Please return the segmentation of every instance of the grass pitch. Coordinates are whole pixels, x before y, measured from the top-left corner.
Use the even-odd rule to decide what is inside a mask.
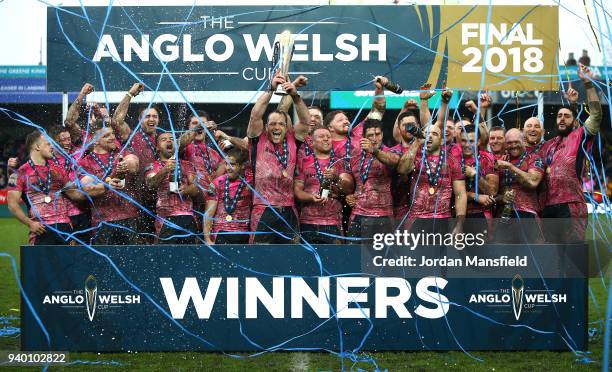
[[[118,354],[70,353],[71,364],[60,369],[84,370],[189,371],[328,371],[351,370],[374,370],[375,366],[369,363],[354,363],[347,358],[342,361],[339,357],[323,353],[309,352],[276,352],[253,357],[243,354],[244,358],[237,359],[218,353],[172,352],[174,353],[124,353]],[[399,352],[365,353],[362,355],[372,357],[380,370],[399,371],[439,371],[443,370],[470,371],[602,371],[610,368],[602,366],[603,350],[603,334],[599,334],[589,345],[588,363],[570,352],[474,352],[470,354],[483,361],[478,361],[461,352]],[[10,326],[19,328],[19,293],[12,266],[8,258],[0,256],[0,329]],[[27,230],[16,219],[0,219],[0,253],[8,253],[16,259],[19,268],[19,246],[27,243]],[[605,316],[607,293],[601,279],[594,278],[588,282],[593,295],[589,301],[589,327],[597,328]],[[10,336],[0,337],[0,350],[19,350],[20,341],[18,333]],[[41,366],[28,368],[1,368],[5,370],[40,370]],[[3,324],[1,317],[17,317]],[[602,230],[607,232],[611,237],[609,225]],[[603,279],[609,281],[610,269]],[[57,370],[61,367],[51,367],[50,370]],[[593,298],[597,303],[596,307]]]

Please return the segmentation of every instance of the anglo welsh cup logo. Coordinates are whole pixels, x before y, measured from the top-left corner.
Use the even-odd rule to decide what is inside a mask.
[[[512,290],[512,301],[513,309],[516,320],[518,320],[521,314],[523,301],[524,287],[524,282],[522,278],[519,274],[516,274],[512,280],[511,284]]]
[[[97,280],[93,275],[89,275],[86,280],[85,283],[86,307],[87,313],[90,321],[94,321],[93,320],[95,313],[97,302]]]

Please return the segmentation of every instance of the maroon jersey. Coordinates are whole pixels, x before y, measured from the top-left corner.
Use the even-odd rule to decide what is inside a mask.
[[[434,186],[430,185],[426,168],[425,161],[429,163],[430,174],[435,175],[440,156],[436,155],[427,155],[423,157],[422,145],[415,159],[415,167],[412,173],[411,180],[412,202],[409,214],[410,218],[448,218],[452,216],[451,209],[451,203],[454,195],[452,186],[454,181],[459,180],[464,180],[464,176],[461,170],[461,166],[454,156],[446,156],[444,161],[440,166],[440,173],[437,182]],[[434,194],[429,192],[430,188],[433,188]]]
[[[505,152],[504,152],[497,154],[491,153],[495,159],[496,160],[502,160],[505,155],[506,155]]]
[[[574,130],[565,138],[558,136],[546,142],[541,149],[542,159],[545,163],[547,170],[544,178],[546,193],[545,206],[575,202],[585,203],[580,180],[582,167],[583,151],[589,151],[593,141],[593,137],[586,134],[583,127]]]
[[[531,154],[533,153],[537,153],[540,157],[541,155],[541,150],[545,142],[542,142],[537,145],[533,146],[526,146],[526,151]]]
[[[500,172],[500,181],[502,188],[509,188],[514,191],[514,210],[521,211],[537,214],[540,211],[537,190],[533,189],[528,189],[520,185],[518,181],[518,177],[511,172],[505,170]],[[542,174],[544,173],[544,167],[541,158],[536,154],[530,154],[526,152],[523,156],[516,158],[510,158],[509,161],[524,172],[534,170]]]
[[[352,211],[352,216],[358,215],[363,216],[378,217],[393,216],[393,205],[391,193],[391,181],[393,170],[385,165],[373,156],[362,151],[360,146],[355,146],[351,152],[350,167],[355,183],[355,188],[356,204]],[[383,145],[381,151],[390,151],[391,149]]]
[[[454,143],[453,144],[449,144],[446,148],[447,154],[449,154],[453,157],[458,161],[460,160],[463,152],[462,146],[459,144]]]
[[[478,169],[479,179],[491,174],[499,174],[494,170],[495,160],[494,155],[485,151],[479,151]],[[467,205],[467,214],[483,213],[490,214],[490,208],[486,208],[471,200]],[[472,156],[466,157],[460,155],[459,159],[455,159],[460,162],[462,174],[465,176],[465,170],[464,167],[469,166],[476,168],[476,157]],[[466,192],[476,192],[476,177],[469,179],[465,177],[466,185]],[[479,194],[483,194],[482,188],[479,188]]]
[[[137,176],[127,173],[125,181],[125,188],[118,190],[106,190],[105,194],[100,197],[93,199],[94,207],[92,210],[92,218],[94,225],[102,221],[115,221],[137,217],[138,213],[138,208],[134,202],[137,196],[137,191],[140,184]],[[108,172],[109,163],[112,159],[112,168],[114,170],[118,161],[116,154],[110,160],[111,153],[101,154],[97,154],[92,151],[78,162],[84,172],[81,176],[91,175],[96,177],[101,181],[105,181],[105,178],[109,176],[114,172]],[[117,193],[125,194],[127,198]],[[96,161],[96,156],[99,161]]]
[[[296,179],[304,182],[304,191],[311,194],[319,195],[320,189],[320,179],[325,171],[330,165],[330,161],[335,163],[332,166],[338,175],[345,172],[342,159],[339,161],[334,152],[334,157],[326,159],[316,159],[320,172],[318,174],[315,162],[315,154],[301,158],[298,164]],[[302,224],[341,226],[342,220],[342,204],[336,199],[330,197],[325,204],[311,203],[305,203],[301,205],[299,220]]]
[[[68,214],[68,203],[67,198],[60,192],[69,181],[68,175],[62,167],[57,165],[52,161],[48,161],[46,165],[35,165],[29,161],[24,164],[16,171],[17,175],[16,183],[13,185],[9,184],[8,191],[16,190],[22,192],[22,199],[27,200],[30,205],[30,216],[33,220],[37,220],[47,225],[63,223],[71,223]]]
[[[193,207],[191,197],[169,192],[169,180],[171,176],[176,175],[176,168],[158,185],[157,193],[156,212],[158,216],[165,218],[172,216],[189,215],[193,215]],[[189,177],[194,177],[194,168],[192,164],[185,160],[180,160],[180,183],[184,185],[189,183]],[[145,177],[159,172],[166,164],[158,159],[148,166],[145,172]]]
[[[254,195],[253,205],[265,208],[269,204],[272,206],[294,206],[293,187],[293,179],[296,166],[297,146],[296,139],[293,132],[290,129],[286,134],[285,139],[282,143],[275,146],[269,139],[265,131],[258,137],[249,139],[249,145],[250,161],[255,170],[254,175],[254,187],[259,195]]]
[[[348,150],[350,155],[350,149],[358,145],[362,137],[364,120],[353,127],[350,131],[350,141],[348,140],[349,136],[342,139],[332,139],[332,147],[338,158],[345,158]],[[298,160],[313,154],[312,146],[313,142],[312,137],[309,135],[304,138],[304,142],[298,151]]]
[[[142,171],[150,164],[159,159],[158,154],[156,149],[157,139],[157,135],[147,135],[142,129],[138,129],[132,138],[130,143],[132,151],[139,158],[140,168]]]
[[[195,142],[187,145],[185,149],[185,159],[189,161],[194,165],[196,170],[197,170],[196,181],[201,190],[208,190],[209,184],[213,180],[214,174],[220,163],[222,163],[223,159],[219,153],[202,142]]]
[[[546,182],[544,178],[540,183],[537,188],[538,200],[538,213],[542,211],[546,204],[546,199],[547,195],[546,188]],[[526,149],[530,154],[533,154],[541,158],[545,169],[546,169],[546,164],[544,163],[545,159],[542,152],[542,148],[546,142],[541,142],[537,145],[533,146],[527,146]],[[500,174],[500,181],[502,176]]]
[[[352,150],[360,147],[359,143],[363,135],[363,127],[365,120],[359,123],[352,128],[349,133],[349,137],[346,137],[340,140],[332,139],[332,147],[339,158],[343,158],[348,157],[347,154],[351,154]],[[346,165],[348,165],[348,159],[346,159]]]
[[[246,183],[240,178],[234,181],[229,180],[226,174],[214,179],[210,187],[213,191],[212,197],[217,203],[217,207],[214,219],[213,228],[213,232],[225,231],[232,232],[245,232],[249,231],[249,226],[251,210],[252,192],[247,183],[252,185],[252,180],[249,176],[245,176]]]
[[[410,204],[410,175],[402,175],[396,172],[393,172],[392,185],[392,193],[394,217],[397,219],[402,219],[408,212]],[[409,148],[402,145],[403,144],[399,144],[390,149],[402,155],[408,152]]]
[[[82,152],[77,152],[72,154],[71,158],[66,158],[62,155],[57,156],[52,160],[57,166],[61,167],[68,176],[71,181],[74,181],[76,177],[74,169],[78,166],[78,161]],[[77,202],[67,198],[68,212],[68,216],[76,216],[87,212],[88,208],[88,202]],[[73,164],[73,162],[77,162],[77,165]]]

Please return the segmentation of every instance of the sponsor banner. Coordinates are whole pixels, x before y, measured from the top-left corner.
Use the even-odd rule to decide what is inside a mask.
[[[367,111],[371,107],[374,96],[374,90],[369,91],[334,91],[330,92],[330,109],[359,109],[363,108]],[[412,99],[420,104],[419,91],[405,91],[400,94],[385,94],[386,104],[386,109],[401,109],[407,100]],[[438,92],[428,100],[429,109],[433,109],[439,107],[441,94]],[[450,109],[456,109],[458,105],[458,98],[460,94],[454,94],[449,103]]]
[[[59,92],[28,92],[24,91],[22,92],[8,92],[0,93],[0,103],[33,104],[62,104],[63,94]],[[78,92],[68,92],[68,99],[70,103],[78,96]]]
[[[40,65],[0,65],[0,79],[11,78],[46,78],[46,66]]]
[[[0,67],[0,92],[46,92],[46,66],[21,66],[5,65]]]
[[[111,90],[125,91],[131,81],[140,80],[154,90],[215,91],[249,91],[267,89],[276,42],[284,30],[294,35],[294,53],[289,68],[289,76],[306,75],[310,80],[306,90],[355,90],[367,85],[374,75],[385,75],[403,86],[413,89],[428,81],[439,87],[445,79],[451,88],[478,89],[485,69],[483,85],[491,89],[525,90],[530,89],[551,90],[557,86],[556,52],[558,43],[558,7],[494,6],[489,17],[487,6],[410,6],[276,6],[114,7],[80,7],[47,8],[48,87],[53,91],[79,90],[84,80]],[[546,27],[541,26],[541,19],[547,19]]]
[[[33,92],[37,91],[40,92],[46,92],[46,77],[38,78],[0,78],[0,92],[24,92],[22,91]]]
[[[511,275],[494,278],[445,278],[443,273],[425,277],[379,276],[361,272],[360,246],[318,246],[316,252],[295,245],[241,246],[165,246],[95,247],[98,253],[76,246],[47,246],[21,247],[23,285],[28,298],[49,335],[50,347],[41,327],[27,305],[22,303],[22,350],[104,351],[177,351],[181,350],[228,351],[273,349],[388,350],[567,350],[569,344],[580,350],[586,350],[586,280],[582,278],[534,278],[523,275],[526,266],[517,265]],[[504,253],[509,257],[516,256],[514,245]],[[533,269],[534,261],[526,259],[527,268]],[[420,262],[419,254],[421,247],[413,252]]]

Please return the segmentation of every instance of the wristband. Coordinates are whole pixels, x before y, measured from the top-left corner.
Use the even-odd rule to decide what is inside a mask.
[[[133,95],[129,92],[125,93],[132,98],[133,98],[137,95]]]

